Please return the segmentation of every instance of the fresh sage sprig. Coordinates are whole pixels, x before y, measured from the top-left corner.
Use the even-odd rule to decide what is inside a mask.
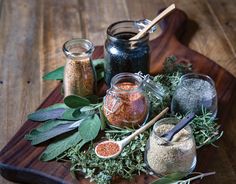
[[[37,145],[46,141],[50,141],[49,145],[40,158],[40,159],[44,161],[48,161],[54,159],[60,155],[68,149],[73,146],[79,144],[78,148],[80,148],[85,144],[90,141],[96,138],[100,129],[105,129],[104,120],[104,116],[101,110],[102,103],[97,103],[93,104],[86,98],[74,95],[72,95],[65,98],[63,103],[56,104],[43,109],[41,109],[29,115],[28,119],[35,121],[41,122],[41,125],[35,129],[34,129],[24,137],[30,141],[32,145]],[[97,115],[100,114],[100,117]]]

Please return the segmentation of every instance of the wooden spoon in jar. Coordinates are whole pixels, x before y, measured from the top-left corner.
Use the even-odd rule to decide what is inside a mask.
[[[175,4],[173,4],[171,5],[163,11],[156,17],[145,27],[136,35],[129,39],[130,40],[136,40],[142,37],[144,33],[145,34],[150,29],[158,22],[163,18],[166,16],[175,9]]]
[[[166,113],[169,109],[167,106],[161,113],[160,113],[150,121],[146,124],[124,139],[120,141],[114,141],[112,140],[104,141],[98,144],[95,148],[95,152],[98,157],[106,159],[111,158],[117,157],[122,151],[125,146],[133,139],[138,135],[144,131],[151,126]]]

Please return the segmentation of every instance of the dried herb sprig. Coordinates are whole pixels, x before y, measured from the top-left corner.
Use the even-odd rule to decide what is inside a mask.
[[[112,176],[119,176],[126,179],[132,179],[133,176],[142,172],[147,173],[146,166],[144,162],[144,153],[146,142],[149,136],[149,132],[147,131],[138,136],[126,146],[122,152],[117,158],[113,159],[106,159],[106,161],[96,156],[94,149],[94,144],[91,144],[88,149],[82,152],[77,150],[76,147],[70,148],[66,155],[70,160],[72,164],[71,171],[79,171],[85,173],[85,178],[89,178],[91,182],[93,181],[99,184],[106,184],[112,182]],[[121,140],[122,139],[129,134],[135,130],[131,129],[116,129],[107,129],[105,135],[105,139]]]

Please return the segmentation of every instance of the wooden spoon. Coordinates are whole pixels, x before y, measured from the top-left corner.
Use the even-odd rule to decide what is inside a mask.
[[[95,148],[95,152],[98,157],[106,159],[111,158],[117,157],[122,151],[125,146],[133,139],[138,135],[144,131],[152,125],[159,119],[167,112],[169,108],[167,107],[159,114],[146,124],[127,137],[124,139],[120,141],[114,141],[112,140],[104,141],[98,144]],[[104,144],[108,145],[114,145],[119,148],[116,152],[110,155],[104,156],[99,154],[98,147]],[[109,147],[105,147],[105,150],[109,149]]]
[[[129,39],[130,40],[136,40],[142,37],[143,35],[144,34],[152,27],[163,18],[175,9],[175,4],[173,4],[171,5],[163,11],[155,18],[143,29],[136,35]]]
[[[162,135],[160,136],[166,140],[168,142],[170,142],[174,136],[176,134],[181,130],[192,121],[195,117],[195,112],[194,114],[193,112],[189,114],[177,124],[170,130]]]

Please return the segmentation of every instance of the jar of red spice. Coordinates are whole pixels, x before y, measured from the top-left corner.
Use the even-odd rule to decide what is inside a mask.
[[[111,88],[107,90],[106,95],[104,98],[104,104],[103,108],[104,114],[110,124],[115,126],[122,127],[137,127],[142,124],[147,120],[149,112],[149,100],[143,88],[145,86],[149,85],[148,80],[142,76],[138,72],[137,74],[129,73],[121,73],[114,76],[111,81]],[[156,95],[161,97],[160,93]],[[151,88],[155,89],[155,85]]]

